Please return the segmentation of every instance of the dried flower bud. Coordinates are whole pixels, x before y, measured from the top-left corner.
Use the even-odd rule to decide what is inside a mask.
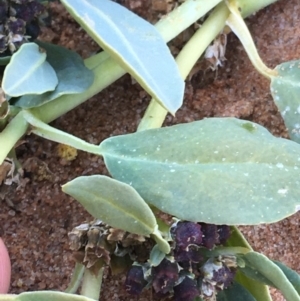
[[[175,286],[174,287],[174,300],[177,301],[192,301],[200,294],[199,289],[198,289],[196,280],[192,279],[189,277],[185,277],[183,281],[179,284]]]
[[[235,275],[235,271],[233,271],[223,264],[221,268],[213,271],[213,276],[211,280],[214,282],[216,282],[216,285],[221,289],[225,289],[231,285]]]
[[[216,227],[218,228],[219,242],[220,244],[224,244],[230,236],[231,235],[230,226],[225,225],[221,225]]]
[[[202,241],[202,236],[201,227],[198,223],[188,222],[184,221],[186,222],[179,222],[174,226],[171,229],[171,234],[174,239],[175,242],[177,247],[182,249],[186,248],[191,244],[200,245]]]
[[[157,266],[152,268],[152,285],[153,287],[155,292],[158,293],[165,294],[169,292],[174,286],[179,277],[179,268],[177,263],[176,262],[172,262],[166,258],[164,258],[164,260]]]
[[[46,7],[38,0],[0,0],[0,33],[1,37],[0,46],[0,53],[2,56],[9,55],[16,51],[23,44],[29,41],[35,40],[38,36],[40,32],[40,25],[49,25],[50,15]]]
[[[128,271],[125,283],[125,288],[128,293],[132,295],[138,295],[142,292],[143,288],[147,285],[147,281],[144,278],[144,274],[143,269],[141,266],[135,265],[134,266],[133,265],[129,271]]]
[[[224,262],[230,262],[232,267],[237,260],[232,257],[229,258],[220,256],[217,258],[211,258],[202,266],[201,270],[203,277],[201,288],[201,292],[204,297],[211,297],[216,295],[218,290],[222,290],[229,287],[231,285],[235,275],[236,269],[234,268],[229,268]],[[210,299],[213,300],[215,299]]]
[[[175,261],[180,263],[185,262],[192,262],[197,263],[203,260],[203,256],[199,250],[199,247],[195,245],[190,245],[185,249],[176,247],[174,250],[174,259],[177,260]]]
[[[200,223],[202,232],[203,233],[201,246],[202,245],[208,249],[212,249],[219,241],[217,229],[217,226],[212,224]]]
[[[0,53],[4,53],[2,52],[6,51],[7,47],[6,44],[7,46],[7,37],[1,34],[0,35]]]
[[[30,40],[34,40],[39,36],[40,32],[40,27],[37,21],[32,21],[30,24],[26,25],[26,35],[30,37]]]
[[[26,22],[24,20],[15,18],[14,17],[10,17],[8,21],[6,23],[6,28],[7,30],[15,35],[17,34],[20,35],[24,35],[25,31]]]

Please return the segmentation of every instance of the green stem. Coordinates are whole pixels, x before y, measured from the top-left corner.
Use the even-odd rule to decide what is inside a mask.
[[[183,48],[179,54],[176,59],[177,64],[181,74],[184,79],[187,77],[194,66],[204,52],[217,35],[221,32],[225,25],[226,20],[229,16],[229,12],[224,3],[220,3],[214,10],[203,24],[196,32],[188,42]]]
[[[78,289],[80,285],[85,269],[85,266],[79,263],[76,263],[71,280],[69,284],[69,285],[65,291],[65,293],[70,293],[75,294]]]
[[[50,140],[60,143],[68,145],[77,149],[101,156],[100,146],[86,142],[83,140],[67,133],[50,126],[47,124],[41,121],[29,111],[24,110],[23,115],[26,120],[32,127],[31,132],[37,135]]]
[[[21,112],[16,115],[0,134],[0,166],[5,159],[7,155],[13,148],[17,142],[26,132],[28,128],[28,124],[26,120],[24,118],[22,112]]]
[[[104,267],[102,267],[96,272],[94,270],[92,271],[89,269],[85,269],[85,271],[83,279],[82,288],[80,294],[95,300],[99,300],[100,293],[101,289]]]
[[[8,154],[7,157],[13,160],[13,162],[15,165],[14,175],[16,175],[22,167],[21,163],[18,160],[16,154],[15,148],[12,148]]]
[[[180,73],[183,79],[187,77],[193,67],[209,45],[213,40],[220,32],[223,28],[225,24],[226,20],[229,15],[229,11],[224,3],[222,3],[217,6],[213,12],[204,23],[187,43],[183,48],[179,54],[176,59]],[[161,127],[163,123],[168,112],[153,98],[150,103],[138,127],[137,131],[141,131],[153,128],[157,128]]]
[[[278,1],[279,0],[238,0],[237,3],[238,6],[243,17],[244,18],[248,17],[249,15],[253,14],[263,8],[269,5]]]
[[[259,55],[250,33],[247,26],[244,21],[238,9],[238,4],[236,0],[232,1],[227,1],[227,5],[231,13],[229,17],[226,22],[226,23],[231,29],[239,39],[243,45],[244,48],[247,53],[250,60],[257,71],[270,80],[273,77],[278,75],[278,72],[269,68],[264,64]]]
[[[187,28],[194,23],[208,12],[218,4],[222,0],[209,0],[211,1],[203,0],[187,0],[181,5],[175,9],[167,15],[162,17],[162,18],[155,26],[163,37],[166,42],[170,41]]]

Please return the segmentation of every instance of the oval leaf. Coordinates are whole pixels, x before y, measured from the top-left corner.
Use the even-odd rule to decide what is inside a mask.
[[[149,235],[154,231],[157,226],[155,217],[148,205],[145,202],[131,186],[120,182],[105,176],[97,175],[92,176],[83,176],[75,179],[62,186],[62,190],[66,193],[70,195],[82,204],[87,211],[93,216],[101,220],[111,226],[129,232],[142,235]]]
[[[169,50],[157,29],[149,23],[115,2],[107,0],[62,0],[68,11],[75,19],[99,45],[117,61],[126,71],[130,73],[151,96],[155,98],[170,112],[174,114],[182,104],[184,88],[184,82],[181,77],[176,64]]]
[[[275,70],[279,71],[278,72],[278,76],[272,77],[271,84],[271,91],[274,101],[278,108],[284,120],[285,124],[288,129],[291,139],[299,143],[300,143],[300,79],[300,60],[283,63],[277,66]]]
[[[288,140],[274,137],[263,127],[253,123],[232,118],[209,118],[204,120],[165,128],[149,130],[132,134],[110,138],[101,143],[100,150],[103,154],[107,168],[113,177],[126,183],[130,183],[139,193],[147,203],[153,205],[163,211],[184,220],[207,223],[236,225],[243,224],[257,224],[278,221],[296,212],[299,208],[300,182],[299,178],[300,160],[300,145]]]
[[[256,268],[252,266],[250,262],[242,256],[242,260],[243,259],[245,263],[245,267],[241,268],[243,267],[239,268],[239,269],[243,274],[249,278],[254,280],[260,283],[264,284],[268,286],[277,287],[271,281],[262,274],[259,272],[258,272]]]
[[[40,94],[54,90],[58,82],[58,79],[54,70],[46,60],[46,53],[40,49],[35,43],[25,43],[21,47],[12,57],[4,72],[2,87],[5,93],[11,97],[16,97],[28,94]]]
[[[234,282],[231,286],[226,289],[222,291],[218,292],[217,297],[217,301],[256,301],[256,299],[252,296],[248,290],[238,283]]]
[[[155,245],[152,249],[150,253],[149,260],[150,265],[155,267],[159,265],[165,257],[166,254],[159,249],[158,245]]]
[[[240,271],[248,277],[255,280],[270,286],[277,288],[279,288],[273,283],[254,267],[253,266],[249,260],[242,255],[239,256],[244,260],[245,264],[245,267],[241,268],[240,267]],[[300,296],[300,275],[295,271],[291,269],[282,263],[277,261],[271,260],[277,267],[279,267],[291,284]]]
[[[24,108],[29,108],[36,107],[53,100],[65,94],[76,94],[84,92],[93,82],[94,78],[93,72],[87,68],[85,66],[82,59],[78,54],[63,47],[39,41],[35,41],[38,45],[47,51],[47,61],[54,69],[58,78],[58,84],[54,91],[45,93],[38,95],[31,94],[22,96],[20,98],[13,102],[13,105]]]
[[[9,296],[8,300],[13,301],[50,301],[48,300],[55,301],[71,301],[69,300],[76,301],[94,301],[96,300],[87,297],[78,295],[55,291],[37,291],[33,292],[25,292],[18,295],[7,295]],[[4,300],[6,300],[5,297]]]
[[[295,271],[291,269],[282,263],[277,261],[272,260],[273,263],[279,267],[293,286],[299,295],[300,297],[300,275]]]
[[[291,283],[285,275],[285,273],[274,263],[264,255],[256,252],[249,252],[242,257],[246,263],[246,267],[248,265],[272,283],[280,290],[287,301],[300,301],[300,296],[295,289]]]

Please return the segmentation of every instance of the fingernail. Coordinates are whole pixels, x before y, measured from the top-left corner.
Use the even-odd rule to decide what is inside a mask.
[[[11,276],[11,264],[9,255],[6,247],[2,239],[0,237],[0,294],[5,294],[8,292],[10,284]]]

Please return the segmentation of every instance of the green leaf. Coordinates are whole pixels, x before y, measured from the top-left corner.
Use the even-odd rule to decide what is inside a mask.
[[[99,146],[91,144],[79,138],[60,130],[48,125],[35,116],[35,115],[28,110],[23,110],[19,113],[25,121],[32,126],[31,132],[44,138],[53,141],[60,143],[65,144],[74,148],[92,153],[97,155],[101,155],[100,148]]]
[[[256,269],[255,266],[254,267],[248,259],[243,256],[241,256],[245,263],[245,267],[239,269],[243,274],[249,278],[261,283],[269,286],[276,287],[273,282],[272,282]]]
[[[256,301],[256,299],[252,296],[248,290],[238,283],[234,282],[231,286],[226,289],[222,291],[218,292],[217,297],[217,301]]]
[[[48,300],[55,301],[71,301],[69,300],[76,301],[94,301],[96,300],[87,297],[74,294],[65,293],[56,291],[36,291],[34,292],[25,292],[18,295],[3,295],[4,299],[3,300],[0,296],[0,300],[19,301],[50,301]],[[7,300],[6,296],[8,296]]]
[[[46,60],[54,69],[58,78],[58,84],[54,91],[45,93],[40,95],[35,95],[33,94],[21,96],[20,98],[13,102],[13,105],[25,108],[29,108],[36,107],[53,100],[65,94],[76,94],[84,92],[93,82],[94,78],[93,72],[85,67],[82,59],[78,54],[63,47],[39,41],[35,41],[39,46],[46,50],[47,56]]]
[[[160,251],[166,254],[170,253],[170,246],[166,239],[162,236],[162,233],[158,230],[158,226],[151,235],[151,236],[155,241],[157,244]]]
[[[278,108],[284,120],[285,124],[288,129],[289,133],[291,139],[299,143],[300,143],[300,78],[300,60],[295,61],[290,61],[279,65],[274,69],[278,72],[278,76],[272,77],[271,82],[271,91],[274,101]]]
[[[300,190],[299,179],[300,157],[300,146],[292,141],[274,137],[262,126],[246,121],[230,118],[210,118],[200,121],[109,138],[100,144],[100,151],[104,157],[107,168],[113,177],[134,187],[148,204],[153,205],[161,210],[184,220],[218,224],[241,225],[257,224],[278,221],[296,212],[299,208],[299,198]]]
[[[268,287],[262,283],[250,278],[246,277],[238,268],[235,278],[236,281],[243,286],[252,294],[256,301],[272,301]],[[240,248],[242,247],[252,251],[251,247],[242,234],[236,226],[231,226],[231,234],[225,245],[235,248]],[[237,262],[239,266],[245,266],[244,260],[239,256],[237,256]]]
[[[0,56],[0,66],[5,66],[10,62],[11,56]]]
[[[96,175],[92,176],[83,176],[75,179],[62,186],[62,190],[80,202],[89,213],[96,218],[100,219],[111,226],[126,231],[142,235],[149,235],[154,232],[157,226],[155,217],[150,208],[132,187],[128,185],[102,175]]]
[[[255,299],[257,301],[272,301],[268,286],[264,285],[264,284],[246,276],[238,270],[235,277],[235,280],[249,291]]]
[[[285,275],[286,277],[290,282],[298,293],[300,296],[300,275],[295,271],[286,266],[282,263],[277,261],[272,260],[272,262],[280,268]]]
[[[58,79],[54,70],[46,60],[46,53],[40,50],[38,46],[34,43],[25,43],[21,47],[12,57],[4,72],[2,87],[5,93],[11,97],[16,97],[27,94],[40,94],[54,90],[58,82]]]
[[[240,268],[240,271],[248,277],[255,280],[265,284],[269,286],[276,287],[276,285],[267,278],[260,272],[256,269],[248,259],[241,256],[245,263],[245,267],[244,268]],[[295,271],[286,266],[282,263],[277,261],[271,260],[275,265],[279,267],[289,281],[293,286],[300,296],[300,275]]]
[[[159,245],[155,245],[152,249],[149,257],[149,261],[150,265],[155,267],[158,266],[165,257],[165,253],[160,250],[158,246]]]
[[[295,289],[291,283],[280,268],[268,258],[262,254],[255,252],[249,252],[242,257],[246,264],[250,266],[254,270],[256,270],[258,274],[260,274],[267,279],[271,283],[280,290],[287,301],[300,301],[300,296]]]
[[[184,88],[184,83],[174,60],[162,37],[155,27],[122,6],[114,2],[107,0],[62,0],[62,2],[70,13],[75,19],[100,46],[108,53],[128,72],[132,75],[151,96],[155,98],[169,111],[174,114],[182,104]]]

